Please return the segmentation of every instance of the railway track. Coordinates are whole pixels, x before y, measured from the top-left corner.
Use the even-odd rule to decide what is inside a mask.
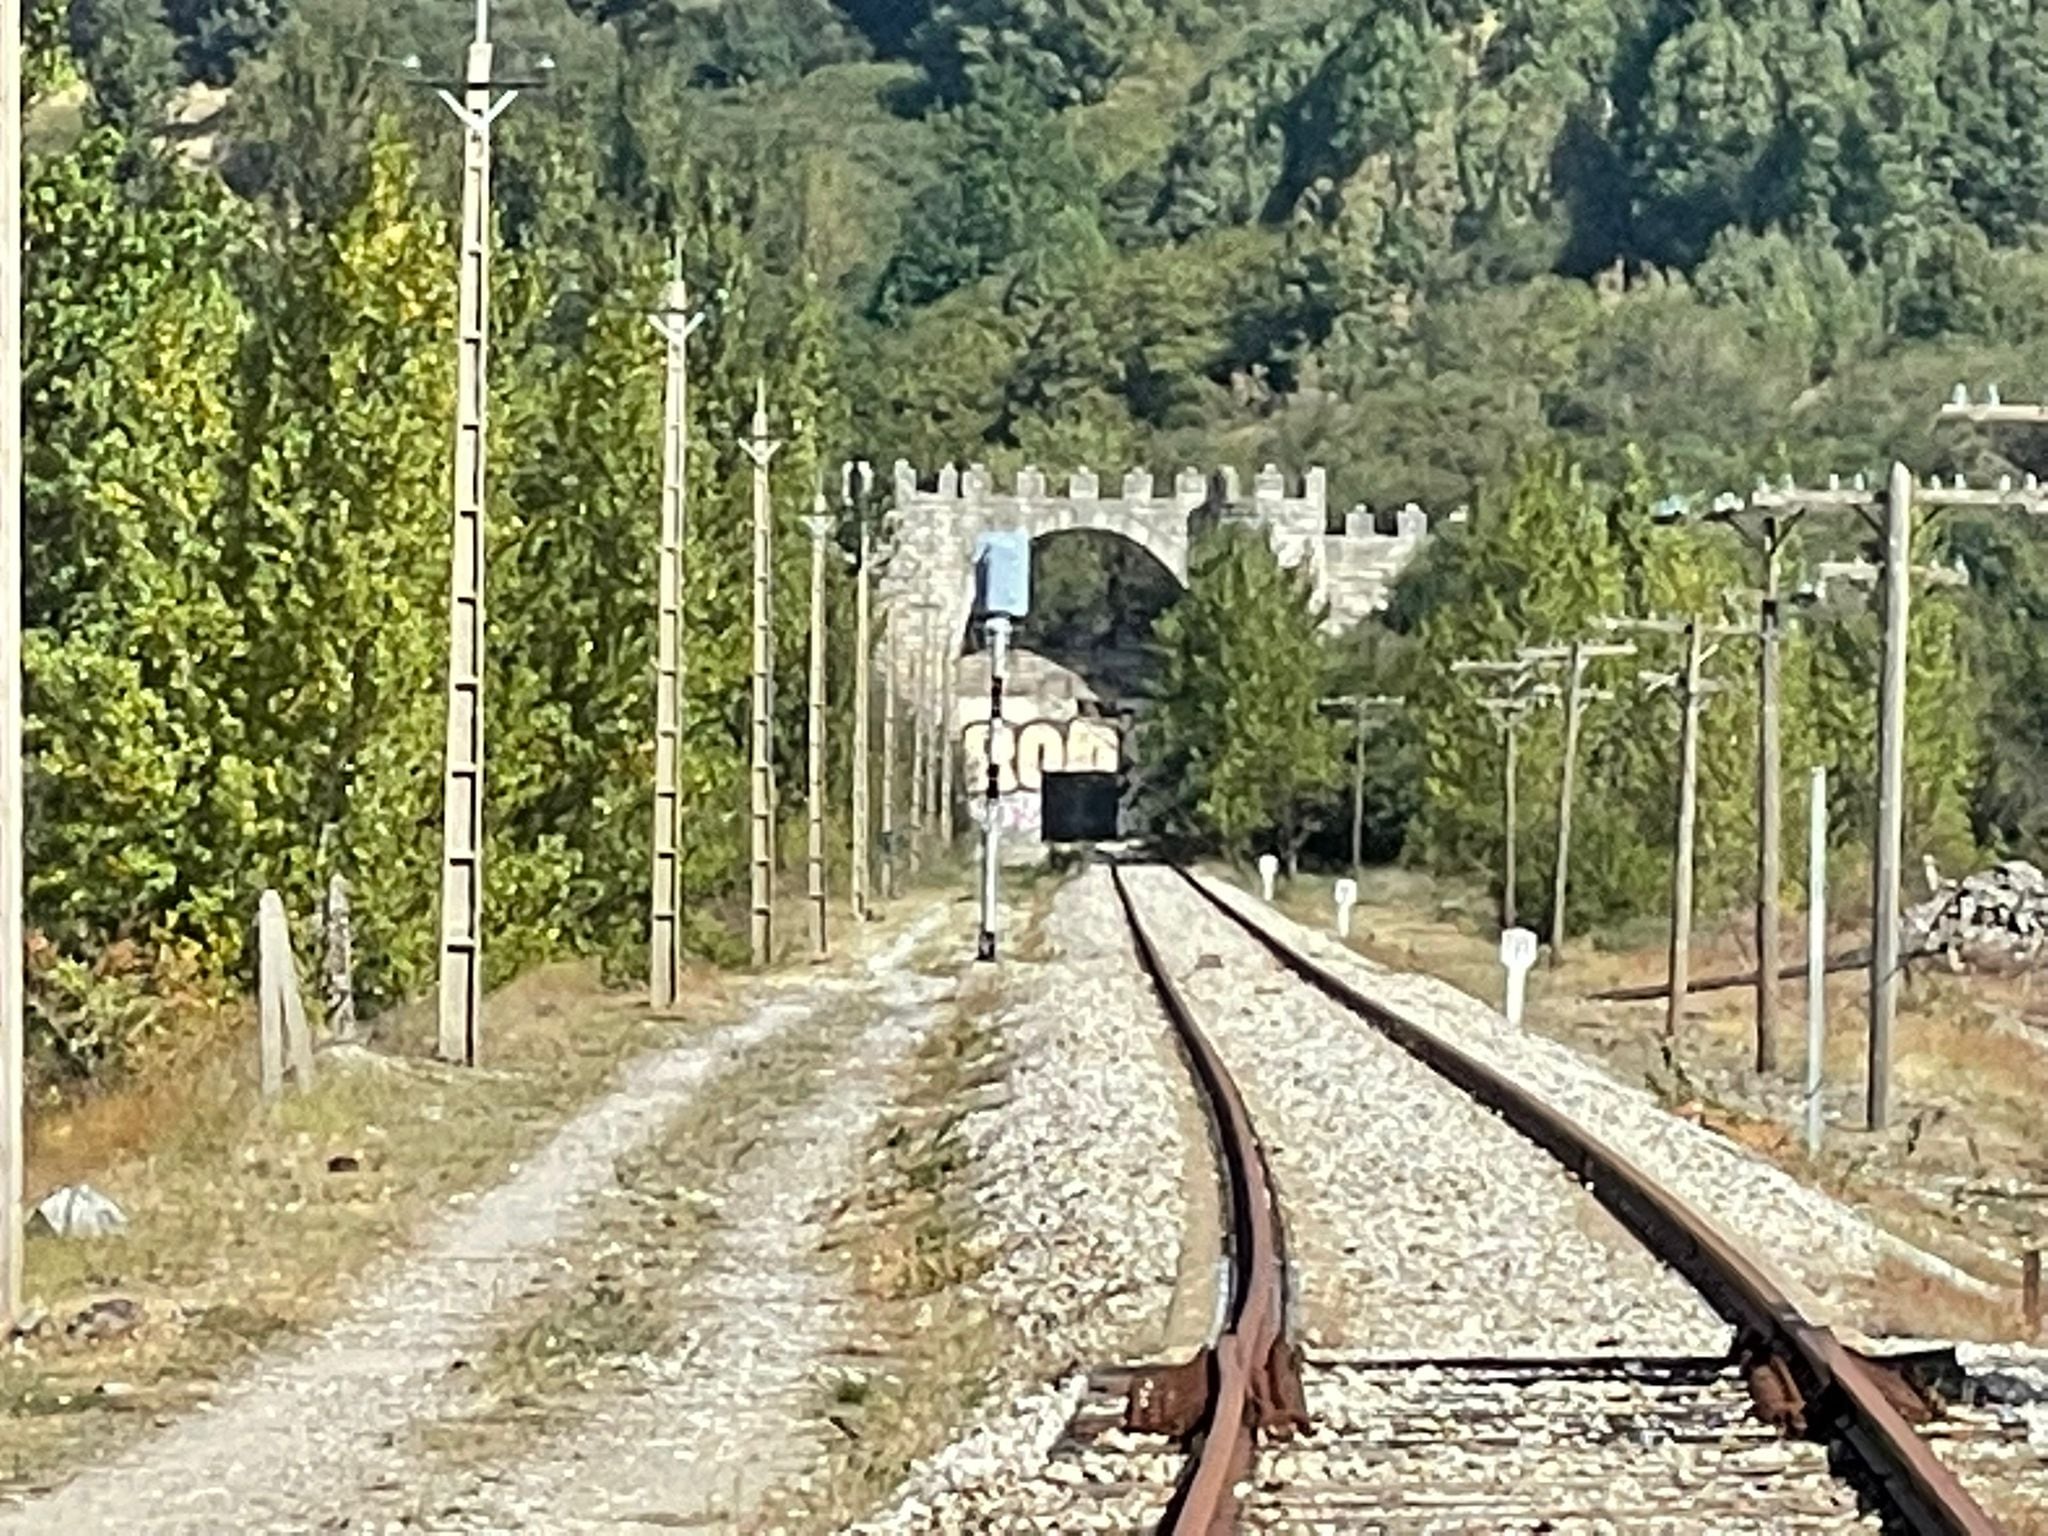
[[[1943,1536],[1988,1536],[1999,1531],[1912,1427],[1925,1408],[1914,1392],[1807,1320],[1760,1267],[1649,1175],[1486,1066],[1358,992],[1191,876],[1154,867],[1114,876],[1135,945],[1182,1044],[1214,1128],[1229,1231],[1228,1305],[1211,1348],[1186,1364],[1098,1374],[1049,1459],[1035,1496],[993,1529],[1046,1531],[1289,1532],[1709,1532],[1721,1535],[1892,1530]],[[1263,1078],[1232,1079],[1254,1019],[1235,1000],[1260,995],[1270,1018],[1311,1008],[1338,1009],[1426,1067],[1439,1092],[1475,1102],[1553,1160],[1564,1181],[1686,1282],[1724,1322],[1725,1351],[1630,1349],[1633,1338],[1662,1339],[1658,1326],[1611,1326],[1599,1350],[1532,1351],[1525,1337],[1497,1356],[1466,1348],[1425,1355],[1306,1353],[1296,1344],[1302,1290],[1318,1277],[1289,1274],[1279,1172],[1252,1124]],[[1492,1290],[1488,1274],[1443,1274],[1438,1289]],[[1351,1113],[1372,1108],[1352,1082]],[[1495,1154],[1474,1148],[1474,1164],[1493,1167]],[[1699,1325],[1689,1318],[1671,1326],[1689,1338]]]

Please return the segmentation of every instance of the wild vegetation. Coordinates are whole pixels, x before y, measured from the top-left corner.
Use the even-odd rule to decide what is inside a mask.
[[[700,915],[738,867],[745,480],[734,440],[759,375],[792,446],[777,463],[778,504],[796,510],[840,454],[1017,464],[1327,463],[1338,501],[1475,508],[1404,586],[1387,627],[1323,654],[1255,550],[1216,552],[1161,635],[1172,825],[1234,845],[1341,824],[1341,730],[1313,721],[1313,696],[1360,682],[1412,684],[1417,707],[1372,753],[1373,845],[1459,869],[1490,864],[1492,734],[1463,691],[1411,669],[1413,656],[1566,637],[1609,608],[1703,604],[1744,577],[1734,545],[1647,526],[1653,501],[1787,471],[2048,469],[2048,437],[1935,437],[1931,408],[1956,379],[2048,380],[2048,28],[2037,0],[1880,0],[1822,11],[1787,0],[888,0],[501,0],[493,12],[506,75],[548,82],[500,121],[488,825],[494,975],[560,950],[625,952],[639,935],[659,349],[643,325],[675,247],[712,312],[694,366],[687,861]],[[87,1070],[151,1028],[157,993],[235,973],[255,889],[274,883],[304,912],[329,869],[357,880],[366,981],[378,999],[413,990],[429,962],[437,821],[456,128],[421,82],[458,69],[468,8],[404,0],[47,0],[36,5],[30,283],[31,914],[49,955],[38,1039],[45,1061]],[[2008,517],[1944,523],[1927,552],[1968,562],[1975,589],[1926,604],[1916,632],[1913,837],[1921,847],[2036,846],[2048,820],[2042,753],[2048,565],[2033,529]],[[1588,915],[1655,901],[1669,745],[1656,706],[1632,698],[1594,727]],[[1872,632],[1852,616],[1795,642],[1792,757],[1841,770],[1845,841],[1866,823]],[[1731,648],[1707,757],[1706,888],[1725,894],[1747,861],[1743,658]],[[801,740],[802,531],[784,521],[782,739]],[[1211,725],[1287,747],[1298,794],[1193,763]],[[1236,677],[1197,664],[1198,648],[1245,629],[1249,604],[1277,604],[1268,660]],[[1074,614],[1109,604],[1099,559],[1076,552],[1062,577]],[[1853,548],[1860,530],[1814,526],[1807,553]],[[1532,777],[1555,755],[1548,723],[1531,736]],[[1306,642],[1314,668],[1270,659]]]

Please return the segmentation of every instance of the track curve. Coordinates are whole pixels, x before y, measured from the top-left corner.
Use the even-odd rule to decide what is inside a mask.
[[[1565,1167],[1646,1247],[1686,1278],[1737,1331],[1737,1352],[1760,1417],[1782,1429],[1835,1438],[1850,1449],[1903,1527],[1923,1536],[2000,1536],[2003,1528],[1981,1508],[1908,1422],[1916,1397],[1904,1383],[1844,1345],[1830,1330],[1810,1320],[1769,1274],[1696,1208],[1607,1144],[1514,1081],[1417,1022],[1362,993],[1289,943],[1272,927],[1189,871],[1175,869],[1185,884],[1265,950],[1280,966],[1360,1018],[1459,1090],[1486,1106]],[[1120,872],[1117,885],[1142,946],[1149,948]],[[1156,952],[1147,963],[1159,975]]]

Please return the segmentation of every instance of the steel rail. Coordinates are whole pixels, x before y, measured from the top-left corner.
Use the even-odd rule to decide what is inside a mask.
[[[1979,1505],[1908,1421],[1895,1399],[1912,1394],[1807,1316],[1772,1276],[1695,1207],[1617,1151],[1512,1079],[1337,977],[1186,869],[1176,869],[1189,886],[1262,945],[1281,965],[1349,1010],[1555,1157],[1645,1245],[1688,1280],[1737,1331],[1737,1352],[1744,1357],[1760,1412],[1782,1427],[1804,1432],[1827,1425],[1844,1438],[1909,1528],[1921,1536],[2004,1536],[2004,1528]]]
[[[1236,1084],[1173,982],[1119,870],[1112,868],[1113,881],[1142,963],[1182,1043],[1214,1129],[1230,1207],[1231,1298],[1226,1327],[1197,1364],[1207,1376],[1206,1404],[1195,1427],[1199,1440],[1159,1530],[1172,1536],[1216,1536],[1236,1529],[1236,1485],[1252,1470],[1255,1436],[1262,1431],[1284,1432],[1305,1422],[1298,1358],[1285,1333],[1285,1266],[1279,1208],[1262,1147]],[[1149,1389],[1142,1379],[1131,1387],[1134,1409]]]

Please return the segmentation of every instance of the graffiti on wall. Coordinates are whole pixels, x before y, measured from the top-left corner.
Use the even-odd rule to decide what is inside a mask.
[[[1102,719],[1035,719],[1013,723],[997,737],[996,766],[1001,797],[997,803],[998,824],[1004,835],[1035,841],[1042,835],[1042,792],[1046,775],[1061,772],[1117,772],[1121,761],[1121,735],[1113,723]],[[987,806],[981,791],[986,784],[990,752],[990,726],[986,720],[969,723],[961,737],[971,815],[978,826],[986,820]]]
[[[1043,787],[1045,774],[1061,772],[1116,772],[1120,765],[1121,737],[1113,723],[1097,719],[1056,720],[1042,718],[1012,725],[998,736],[996,748],[999,790],[1005,796],[1022,793],[1036,796]],[[989,765],[991,727],[985,720],[968,725],[961,739],[970,785],[984,785]]]

